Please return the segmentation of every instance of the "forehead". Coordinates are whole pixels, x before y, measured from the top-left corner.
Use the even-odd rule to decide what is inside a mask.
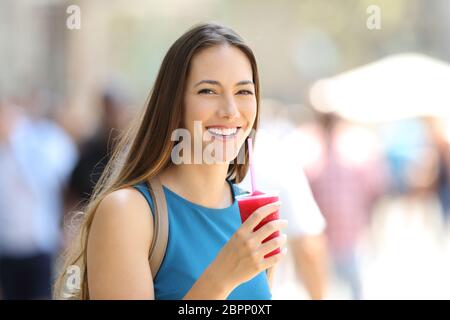
[[[245,53],[233,46],[229,45],[220,45],[204,49],[197,53],[191,61],[189,76],[187,81],[197,81],[207,79],[221,81],[233,81],[237,82],[243,80],[252,80],[252,67],[250,62]]]

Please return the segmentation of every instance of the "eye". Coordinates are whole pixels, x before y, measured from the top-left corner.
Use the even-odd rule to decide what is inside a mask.
[[[202,89],[198,91],[198,94],[215,94],[215,92],[213,90],[209,89]]]
[[[247,95],[253,95],[253,92],[249,90],[241,90],[236,94]]]

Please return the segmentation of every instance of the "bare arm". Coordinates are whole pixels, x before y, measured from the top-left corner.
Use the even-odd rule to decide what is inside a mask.
[[[90,299],[154,299],[153,281],[148,259],[149,250],[153,233],[153,218],[146,200],[135,189],[124,189],[113,192],[103,199],[96,212],[89,235],[87,249],[88,281]]]
[[[328,263],[325,237],[322,235],[316,235],[312,236],[302,236],[291,240],[290,244],[294,258],[297,275],[301,278],[312,300],[316,300],[323,299],[327,288],[328,276]]]

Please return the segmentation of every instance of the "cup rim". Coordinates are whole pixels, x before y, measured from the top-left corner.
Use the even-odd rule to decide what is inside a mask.
[[[268,191],[263,193],[263,194],[252,196],[251,197],[252,199],[266,197],[271,197],[275,196],[279,197],[279,194],[280,192],[276,190],[268,190]],[[250,198],[251,192],[249,193],[238,195],[235,197],[237,201],[245,199]]]

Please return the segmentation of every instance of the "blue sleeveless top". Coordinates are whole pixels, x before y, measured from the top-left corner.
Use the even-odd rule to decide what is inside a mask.
[[[233,204],[227,208],[217,209],[200,206],[185,199],[164,186],[163,187],[168,209],[169,223],[169,234],[168,243],[164,259],[158,272],[154,278],[154,284],[155,300],[181,300],[188,292],[199,277],[215,258],[234,233],[242,224],[235,195],[240,193],[240,189],[229,181],[233,194]],[[272,298],[267,277],[265,272],[262,272],[252,279],[236,287],[226,299],[232,300],[268,300]],[[146,199],[154,215],[154,207],[146,183],[141,183],[134,186]]]

